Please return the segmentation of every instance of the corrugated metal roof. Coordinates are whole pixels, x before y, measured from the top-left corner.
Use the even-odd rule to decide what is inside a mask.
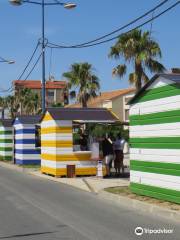
[[[42,117],[42,115],[33,115],[29,116],[17,116],[15,120],[19,120],[20,123],[25,124],[35,124],[39,123]]]
[[[137,92],[135,96],[130,100],[128,104],[133,104],[135,100],[137,100],[138,97],[153,83],[157,78],[161,77],[174,82],[178,84],[180,84],[180,74],[170,73],[162,73],[154,75],[152,79],[143,86],[139,92]]]
[[[104,121],[110,122],[110,121],[114,122],[115,121],[119,121],[119,119],[110,111],[106,109],[102,108],[48,108],[47,110],[55,120],[74,120],[93,121],[101,121],[106,122]]]
[[[12,127],[12,125],[13,119],[0,119],[0,124],[1,122],[2,126],[7,127]]]

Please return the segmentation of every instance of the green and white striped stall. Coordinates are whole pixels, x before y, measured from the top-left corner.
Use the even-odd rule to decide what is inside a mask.
[[[130,175],[130,186],[132,191],[138,194],[150,196],[156,198],[170,201],[180,203],[180,74],[175,74],[159,74],[154,76],[130,102]]]
[[[13,133],[12,120],[10,119],[0,119],[0,158],[3,160],[12,160],[13,150]]]

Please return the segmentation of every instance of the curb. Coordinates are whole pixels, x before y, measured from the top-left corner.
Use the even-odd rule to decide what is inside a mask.
[[[29,173],[33,171],[33,168],[29,168],[21,167],[11,163],[8,163],[0,161],[0,167],[4,167],[10,169],[12,169],[19,172]],[[34,171],[37,171],[37,169],[34,169]]]
[[[156,216],[167,218],[171,220],[180,222],[180,210],[179,212],[174,210],[167,209],[153,204],[147,203],[134,199],[129,198],[124,196],[120,196],[116,194],[105,192],[107,191],[103,190],[98,193],[99,197],[103,198],[104,199],[113,201],[117,204],[121,206],[124,206],[130,208],[134,210],[138,210],[141,212],[148,212]]]

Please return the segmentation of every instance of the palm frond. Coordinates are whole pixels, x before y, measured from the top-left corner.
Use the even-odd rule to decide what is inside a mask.
[[[121,64],[123,65],[119,65],[113,69],[112,74],[114,76],[119,76],[120,78],[124,76],[126,74],[127,68],[125,64]]]

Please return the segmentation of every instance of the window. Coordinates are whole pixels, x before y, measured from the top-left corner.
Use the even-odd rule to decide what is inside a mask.
[[[126,109],[125,112],[125,121],[129,121],[129,109]]]
[[[49,97],[55,98],[54,97],[54,90],[48,90],[47,95]]]

